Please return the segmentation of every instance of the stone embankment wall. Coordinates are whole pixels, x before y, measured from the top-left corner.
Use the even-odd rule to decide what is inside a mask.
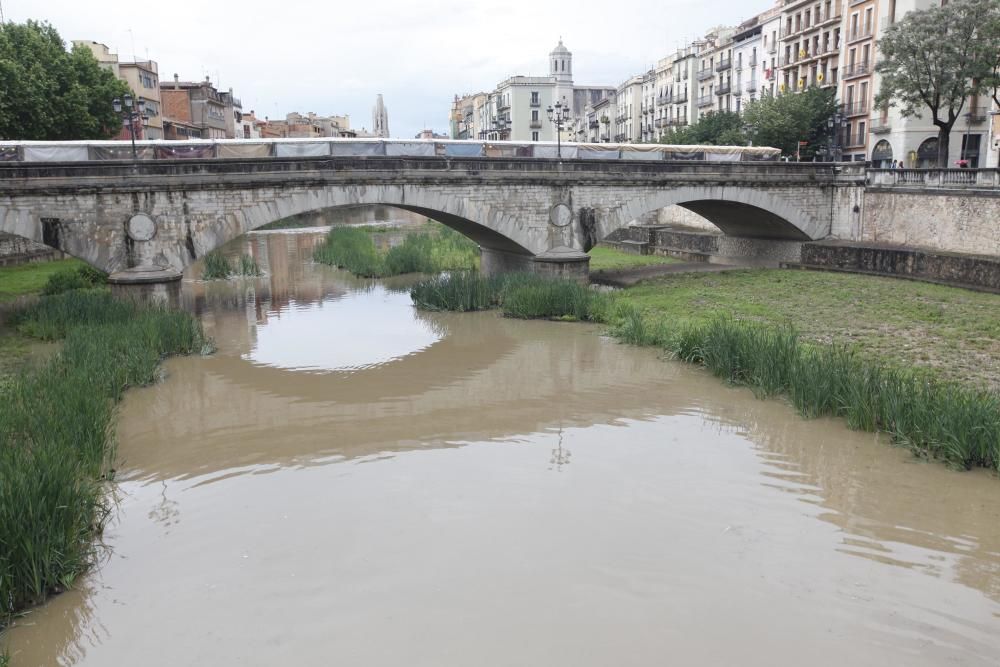
[[[33,261],[62,258],[63,254],[55,249],[19,236],[0,232],[0,266],[13,265]]]
[[[979,255],[1000,256],[1000,192],[924,190],[920,192],[871,189],[865,193],[864,213],[859,238],[852,239],[865,243]]]

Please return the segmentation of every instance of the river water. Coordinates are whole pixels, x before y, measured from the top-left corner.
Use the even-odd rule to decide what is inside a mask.
[[[996,665],[1000,659],[1000,480],[983,472],[955,473],[828,420],[804,421],[779,400],[760,401],[695,369],[604,338],[599,328],[578,324],[516,321],[486,314],[428,314],[413,310],[403,283],[364,281],[308,261],[319,234],[274,232],[241,238],[229,250],[254,253],[267,275],[258,281],[207,284],[188,279],[184,296],[219,345],[215,356],[169,359],[164,382],[128,393],[119,418],[119,510],[106,532],[102,564],[75,587],[19,621],[6,638],[15,665],[755,665]]]

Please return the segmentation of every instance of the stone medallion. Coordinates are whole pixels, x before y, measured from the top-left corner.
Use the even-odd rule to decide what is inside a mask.
[[[564,203],[559,203],[552,207],[549,215],[551,223],[558,227],[565,227],[572,221],[572,212],[569,206]]]
[[[127,224],[127,232],[130,238],[135,241],[142,242],[151,240],[156,235],[156,223],[151,217],[142,213],[131,216]]]

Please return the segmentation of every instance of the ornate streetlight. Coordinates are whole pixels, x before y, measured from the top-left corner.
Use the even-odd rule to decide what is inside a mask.
[[[827,126],[831,136],[831,146],[829,150],[831,154],[831,161],[836,162],[840,162],[840,139],[844,121],[844,117],[838,110],[827,121]]]
[[[547,112],[548,120],[555,125],[557,133],[557,157],[561,159],[561,133],[564,124],[568,124],[570,117],[570,110],[568,104],[565,106],[558,100],[555,105],[547,108]]]
[[[116,98],[113,101],[113,107],[115,112],[122,115],[123,121],[127,121],[131,139],[133,161],[138,161],[135,141],[136,133],[136,121],[144,122],[148,120],[148,116],[145,113],[145,103],[144,99],[140,98],[134,102],[131,93],[126,93],[122,99]]]

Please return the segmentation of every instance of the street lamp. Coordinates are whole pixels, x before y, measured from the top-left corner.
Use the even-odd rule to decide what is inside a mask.
[[[133,161],[138,161],[135,142],[136,131],[135,126],[136,121],[147,121],[148,117],[145,113],[145,103],[144,99],[140,98],[134,101],[131,93],[126,93],[122,99],[116,98],[112,101],[114,110],[117,114],[122,114],[123,121],[127,120],[131,139]]]
[[[831,161],[836,162],[840,162],[840,135],[842,130],[844,119],[843,115],[839,111],[834,113],[832,117],[828,118],[827,122],[827,126],[831,136],[831,149],[827,152],[832,152]]]
[[[557,132],[557,157],[561,159],[561,133],[564,124],[568,124],[570,117],[570,110],[568,104],[565,106],[558,100],[554,106],[554,108],[550,105],[547,109],[548,120],[555,125]]]

